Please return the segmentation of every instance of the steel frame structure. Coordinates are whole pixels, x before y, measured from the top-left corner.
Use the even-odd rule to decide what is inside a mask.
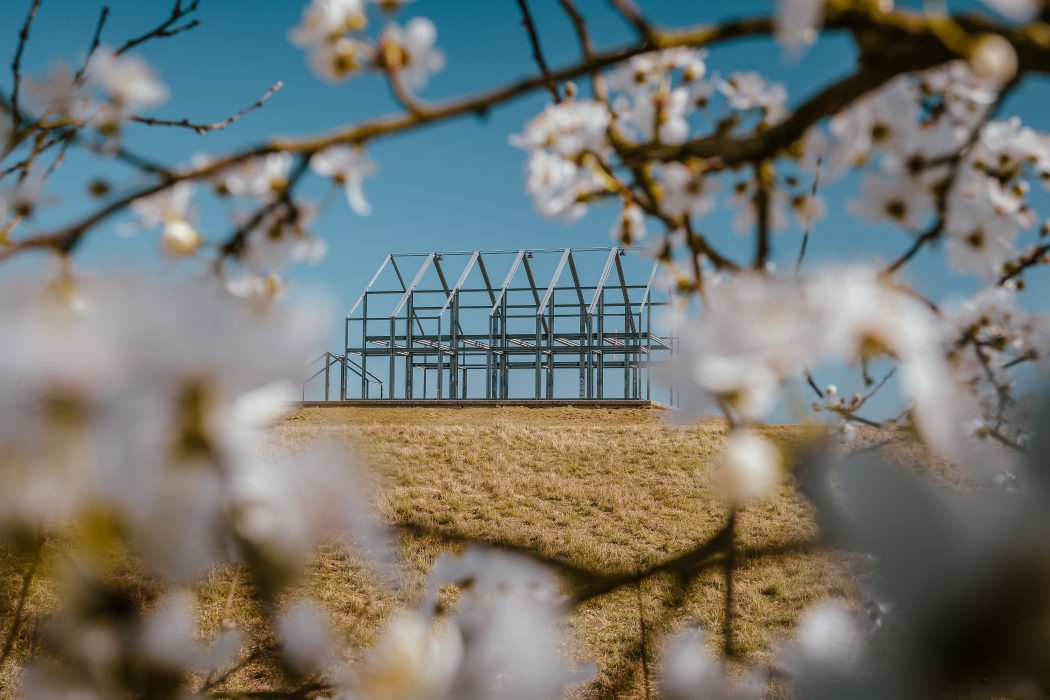
[[[343,353],[325,353],[323,369],[328,400],[328,376],[333,365],[340,368],[339,399],[463,399],[483,397],[468,395],[468,380],[482,374],[485,399],[559,399],[566,382],[555,383],[555,375],[576,372],[578,399],[651,399],[653,388],[647,361],[675,351],[675,337],[653,331],[653,308],[669,305],[671,299],[654,288],[655,263],[644,281],[629,281],[622,259],[628,250],[620,247],[408,253],[387,255],[345,318]],[[584,283],[582,258],[598,256],[600,273],[591,284]],[[557,263],[546,285],[537,284],[537,260]],[[533,373],[532,391],[521,391],[521,382],[510,381],[525,372]],[[510,263],[500,286],[494,285],[492,274],[499,263]],[[622,371],[623,392],[609,391],[608,380]],[[451,284],[447,271],[456,261],[464,265],[458,277]],[[376,283],[389,268],[397,284],[385,287]],[[430,272],[439,283],[429,288],[421,283]],[[481,283],[467,284],[473,272]],[[404,273],[417,265],[411,278]],[[622,323],[622,332],[609,327]]]

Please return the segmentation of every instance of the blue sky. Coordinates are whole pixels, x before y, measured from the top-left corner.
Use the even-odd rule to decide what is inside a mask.
[[[491,112],[485,119],[465,118],[378,141],[369,149],[380,171],[364,185],[375,212],[369,217],[357,217],[340,198],[317,223],[314,230],[328,241],[329,255],[319,266],[295,268],[289,277],[295,289],[317,289],[332,297],[338,309],[347,310],[386,253],[396,251],[608,245],[614,209],[598,207],[573,227],[539,217],[523,190],[523,155],[506,140],[545,105],[545,93],[537,92]],[[309,73],[302,53],[287,41],[287,30],[297,22],[306,0],[201,0],[200,28],[173,39],[151,42],[142,51],[172,90],[171,102],[150,112],[156,116],[215,121],[250,103],[278,79],[285,86],[269,103],[226,131],[200,135],[184,130],[129,126],[126,143],[171,164],[184,163],[198,151],[220,152],[276,134],[306,134],[397,110],[382,80],[368,75],[334,87]],[[421,95],[432,100],[466,95],[536,71],[514,0],[419,0],[401,14],[402,20],[420,13],[435,21],[449,63]],[[115,44],[157,23],[171,8],[167,0],[43,0],[24,60],[26,74],[41,74],[56,57],[78,62],[85,51],[101,5],[112,7],[103,39]],[[708,69],[717,71],[756,70],[785,83],[795,103],[853,67],[853,53],[845,37],[828,35],[797,60],[789,60],[770,39],[745,40],[712,50]],[[809,262],[835,258],[892,257],[908,246],[907,235],[890,227],[860,225],[845,209],[857,181],[851,177],[824,190],[830,213],[813,231]],[[90,204],[82,194],[84,180],[97,174],[128,183],[126,170],[73,155],[48,191],[63,202],[35,223],[42,229],[70,219]],[[730,2],[641,1],[640,5],[655,22],[673,26],[770,12],[774,3],[745,0]],[[108,266],[118,260],[169,270],[170,264],[157,261],[155,237],[120,238],[116,221],[96,231],[82,251],[82,267]],[[571,29],[554,0],[531,0],[549,62],[556,67],[577,59],[577,49]],[[975,280],[946,273],[941,256],[922,255],[908,277],[934,297],[975,288]],[[614,46],[632,40],[631,30],[600,0],[578,1],[600,46]],[[1022,115],[1033,126],[1050,129],[1050,113],[1042,109],[1045,86],[1028,84],[1013,96],[1002,113]],[[0,4],[0,57],[13,54],[17,29],[31,0],[6,0]],[[745,254],[752,242],[733,233],[728,212],[711,215],[702,226],[723,248]],[[791,227],[774,239],[776,259],[783,263],[796,257],[801,232]],[[204,210],[201,223],[206,234],[220,240],[228,229],[217,212]],[[338,348],[342,325],[334,317],[331,347]],[[1043,296],[1048,287],[1037,283],[1028,298]],[[9,90],[10,76],[0,72],[0,84]],[[324,192],[324,183],[314,182],[313,192]]]

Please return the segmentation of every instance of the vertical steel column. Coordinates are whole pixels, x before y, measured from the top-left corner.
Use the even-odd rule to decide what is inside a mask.
[[[331,367],[331,353],[326,352],[324,357],[325,363],[325,370],[324,374],[325,378],[324,398],[325,402],[329,401],[330,365]]]
[[[340,400],[346,400],[347,386],[348,381],[347,372],[347,363],[349,343],[349,327],[350,321],[348,316],[344,321],[344,349],[343,356],[344,360],[341,364],[340,375]]]
[[[541,373],[541,340],[542,336],[541,319],[538,315],[535,319],[535,399],[541,399],[541,386],[542,382]]]
[[[361,361],[361,397],[365,399],[369,398],[370,386],[367,380],[367,333],[368,311],[368,292],[366,291],[363,295],[362,337],[361,346],[362,350]]]
[[[396,317],[391,317],[390,322],[390,330],[389,345],[390,349],[389,370],[389,394],[388,398],[392,399],[395,398],[395,383],[396,369],[395,365],[396,357],[395,349],[396,329]]]
[[[597,398],[604,398],[604,311],[604,289],[601,290],[598,302],[598,336],[597,379]]]
[[[579,385],[578,390],[579,398],[585,398],[586,392],[585,365],[586,361],[584,350],[585,346],[584,341],[584,334],[586,330],[586,325],[585,321],[586,315],[586,308],[581,304],[579,320],[579,328],[578,345],[580,352],[578,358],[579,363],[578,378]]]
[[[413,399],[413,375],[414,370],[413,355],[413,334],[412,321],[414,314],[414,291],[409,296],[407,303],[406,328],[405,338],[406,342],[406,351],[405,372],[404,385],[405,383],[404,395],[406,399]]]
[[[651,369],[650,365],[652,357],[652,334],[651,311],[651,303],[646,306],[646,343],[647,347],[646,352],[646,365],[645,369],[646,393],[646,399],[651,401]]]
[[[593,318],[589,311],[586,314],[586,340],[587,372],[586,383],[587,387],[586,398],[590,399],[594,398],[594,371],[595,361],[593,341]]]
[[[630,386],[630,374],[631,370],[629,350],[633,341],[633,335],[629,330],[632,326],[632,319],[631,308],[625,297],[624,308],[624,345],[623,352],[624,374],[624,391],[623,395],[624,399],[631,398],[629,394]]]
[[[551,400],[554,396],[554,382],[555,354],[554,350],[555,344],[555,297],[551,297],[548,324],[548,347],[549,351],[547,377],[546,398]]]
[[[505,293],[501,302],[501,346],[502,350],[501,365],[500,388],[500,398],[507,399],[509,396],[509,361],[507,340],[508,307],[507,296]]]
[[[443,381],[443,377],[444,355],[442,351],[442,317],[438,315],[437,324],[437,363],[436,376],[437,398],[442,399],[444,394]]]
[[[451,310],[452,314],[450,320],[450,345],[449,398],[453,399],[458,398],[458,386],[459,382],[458,373],[458,346],[459,342],[458,323],[459,318],[458,314],[459,310],[459,305],[458,294],[453,293]]]
[[[494,319],[491,314],[488,317],[488,341],[486,351],[486,369],[485,373],[486,399],[493,399],[493,354],[492,347],[494,340]]]

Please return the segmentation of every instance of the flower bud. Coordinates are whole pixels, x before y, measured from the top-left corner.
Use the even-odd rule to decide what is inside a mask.
[[[971,45],[968,60],[970,68],[976,77],[1003,85],[1013,79],[1017,73],[1018,59],[1012,44],[1005,38],[997,34],[986,34],[976,39]]]
[[[176,219],[167,223],[164,228],[161,244],[165,253],[173,257],[184,257],[193,255],[204,241],[198,231],[191,225],[183,219]]]

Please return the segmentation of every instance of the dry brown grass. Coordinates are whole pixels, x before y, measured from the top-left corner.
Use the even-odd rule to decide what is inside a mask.
[[[711,490],[711,470],[727,430],[723,422],[711,419],[688,426],[669,425],[661,411],[638,409],[502,408],[323,408],[302,408],[275,429],[273,450],[294,451],[317,439],[329,439],[354,451],[375,477],[380,510],[392,523],[422,526],[490,542],[504,542],[605,573],[630,571],[686,550],[712,535],[724,521],[727,505]],[[805,606],[828,595],[852,595],[842,569],[826,555],[815,551],[787,556],[743,559],[736,574],[734,641],[741,662],[769,660],[773,644],[788,633]],[[359,559],[337,546],[327,547],[309,568],[302,587],[328,608],[347,643],[349,657],[374,640],[385,619],[399,607],[414,604],[429,565],[447,545],[435,537],[404,536],[400,546],[407,573],[405,586],[396,594],[378,583]],[[585,697],[643,698],[641,638],[637,587],[631,586],[584,604],[574,617],[578,658],[597,661],[598,675],[581,693]],[[651,661],[663,634],[686,621],[699,621],[711,632],[712,644],[719,644],[724,602],[722,573],[714,569],[701,574],[680,595],[667,577],[652,578],[642,585],[643,614],[648,631],[644,652]],[[809,508],[786,486],[777,497],[742,509],[738,521],[739,541],[743,547],[791,543],[815,532]],[[234,591],[232,607],[225,608],[233,572],[219,570],[202,586],[198,595],[205,637],[214,633],[226,617],[250,629],[260,621],[243,582]],[[272,667],[248,665],[230,680],[233,687],[261,689],[274,681]],[[801,436],[798,427],[769,427],[766,435],[786,446]],[[46,585],[36,589],[29,605],[30,617],[47,609],[50,594]],[[18,563],[8,562],[3,573],[11,584],[19,574]],[[11,682],[11,671],[0,674],[0,690]]]

